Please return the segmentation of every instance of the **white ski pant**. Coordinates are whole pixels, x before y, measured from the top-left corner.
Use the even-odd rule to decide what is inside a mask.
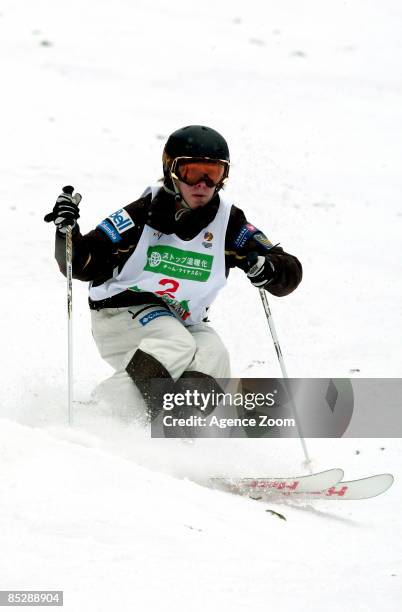
[[[169,312],[161,306],[153,306],[141,305],[118,308],[109,308],[91,311],[93,336],[101,356],[115,371],[112,377],[103,382],[98,388],[99,393],[107,400],[122,403],[128,407],[139,405],[143,406],[142,397],[137,388],[125,369],[138,348],[153,357],[161,363],[176,381],[186,371],[196,371],[218,378],[230,378],[230,366],[228,352],[217,333],[206,322],[186,327],[174,316],[167,314],[158,316],[162,311]]]

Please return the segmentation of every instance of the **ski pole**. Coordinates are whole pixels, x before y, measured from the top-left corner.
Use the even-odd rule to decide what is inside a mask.
[[[68,378],[68,424],[71,426],[73,422],[73,344],[72,321],[72,228],[70,224],[66,228],[66,265],[67,287],[67,302],[68,332],[68,370],[67,374]]]
[[[67,298],[67,329],[68,339],[67,372],[68,394],[67,399],[68,407],[67,412],[68,424],[72,426],[73,420],[73,344],[72,321],[72,228],[71,221],[66,221],[64,225],[66,229],[65,253],[66,259]],[[72,186],[66,186],[62,188],[63,194],[72,196],[74,189]],[[44,219],[47,223],[55,220],[55,215],[53,212],[46,215]],[[81,199],[81,194],[76,194],[77,202],[78,205]]]
[[[67,302],[67,319],[68,363],[67,371],[68,389],[68,424],[71,426],[73,422],[73,341],[72,318],[72,228],[71,224],[66,224],[66,258]],[[63,188],[63,193],[71,196],[75,189],[71,186],[67,186]]]
[[[283,378],[288,380],[288,377],[283,358],[272,315],[265,290],[259,287],[259,292],[269,326],[275,349],[281,369]],[[306,465],[310,472],[312,472],[311,461],[307,448],[306,442],[303,434],[296,407],[294,403],[289,384],[287,388],[290,399],[290,403],[295,421],[299,437],[304,453]]]

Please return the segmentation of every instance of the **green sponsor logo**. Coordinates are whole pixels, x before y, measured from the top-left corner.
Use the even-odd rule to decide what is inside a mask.
[[[156,245],[148,248],[147,255],[147,262],[144,270],[177,278],[203,282],[207,281],[210,275],[212,267],[213,256],[201,253],[186,251],[172,247],[161,245]]]

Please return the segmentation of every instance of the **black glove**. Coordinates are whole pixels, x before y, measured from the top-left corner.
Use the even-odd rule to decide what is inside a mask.
[[[272,282],[275,276],[275,268],[268,255],[263,256],[254,251],[247,255],[247,260],[249,268],[247,272],[247,276],[255,287],[264,288]]]
[[[58,229],[61,233],[66,233],[66,226],[74,227],[80,215],[78,206],[82,198],[82,196],[78,193],[72,195],[75,189],[71,186],[64,186],[62,192],[58,198],[52,212],[46,215],[43,219],[47,222],[53,221]]]

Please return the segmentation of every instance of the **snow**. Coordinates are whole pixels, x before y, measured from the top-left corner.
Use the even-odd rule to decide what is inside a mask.
[[[269,237],[300,257],[306,276],[296,292],[284,299],[269,298],[289,374],[295,377],[400,377],[402,220],[399,128],[402,114],[400,74],[402,9],[397,1],[332,3],[327,0],[204,3],[114,0],[13,2],[4,0],[0,9],[2,174],[2,256],[0,432],[0,545],[2,553],[0,589],[63,589],[66,611],[247,609],[365,611],[400,610],[402,565],[399,473],[402,453],[399,439],[310,440],[315,469],[343,466],[347,479],[383,472],[393,472],[397,479],[390,491],[376,499],[356,502],[260,503],[202,487],[209,475],[290,475],[303,472],[301,447],[296,440],[200,440],[193,444],[178,440],[152,440],[123,413],[90,401],[93,388],[111,372],[98,355],[91,337],[85,284],[74,282],[75,424],[66,427],[66,325],[65,282],[53,259],[53,229],[42,222],[63,185],[72,184],[83,194],[81,228],[86,232],[108,214],[133,200],[161,174],[161,148],[172,130],[192,122],[211,125],[228,137],[233,163],[227,193]],[[233,376],[278,376],[279,369],[258,297],[240,271],[235,271],[212,311],[212,321],[231,351]],[[286,522],[266,512],[269,508],[285,514]]]

